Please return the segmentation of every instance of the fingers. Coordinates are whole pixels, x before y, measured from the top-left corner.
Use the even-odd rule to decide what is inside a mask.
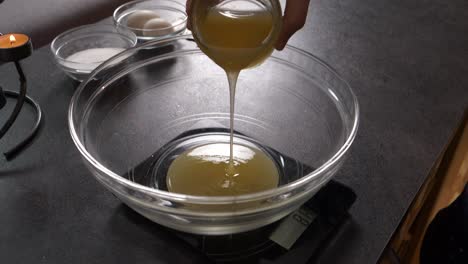
[[[279,38],[275,47],[278,50],[282,50],[285,46],[294,33],[301,29],[305,24],[306,19],[310,0],[288,0],[287,2],[283,19],[283,23]]]
[[[188,19],[187,20],[187,27],[190,31],[191,29],[191,18],[190,20],[191,14],[191,6],[192,0],[187,0],[186,5],[186,11]]]
[[[187,0],[186,3],[187,22],[187,28],[192,31],[192,27],[191,23],[192,19],[191,20],[192,10],[192,5],[193,1],[191,0]],[[218,0],[198,0],[204,2],[202,3],[206,5],[204,6],[207,8],[214,6],[220,3],[222,1]],[[201,5],[203,6],[205,5]],[[200,6],[200,3],[199,4]]]

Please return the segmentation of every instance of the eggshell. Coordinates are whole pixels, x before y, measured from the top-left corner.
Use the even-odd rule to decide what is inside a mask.
[[[159,18],[159,16],[156,12],[149,10],[137,10],[139,11],[132,12],[129,16],[128,14],[127,22],[126,22],[128,27],[136,29],[142,29],[146,23],[150,20],[155,18]]]
[[[145,23],[143,29],[144,29],[143,34],[145,36],[158,37],[168,35],[174,32],[174,30],[173,25],[166,20],[161,18],[153,18]]]

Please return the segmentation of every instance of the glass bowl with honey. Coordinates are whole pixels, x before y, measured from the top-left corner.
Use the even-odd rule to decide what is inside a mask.
[[[72,138],[85,163],[96,179],[128,206],[153,221],[170,228],[190,233],[210,235],[230,234],[255,229],[281,219],[302,205],[335,175],[344,162],[357,131],[359,110],[356,97],[349,86],[332,67],[308,52],[289,46],[280,52],[274,51],[260,66],[241,71],[238,77],[233,110],[226,72],[200,49],[196,39],[190,34],[147,43],[124,52],[101,65],[89,78],[80,85],[72,99],[69,110],[69,126]]]

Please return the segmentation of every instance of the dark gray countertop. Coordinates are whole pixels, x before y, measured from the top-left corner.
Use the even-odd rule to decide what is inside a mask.
[[[291,43],[316,55],[330,64],[351,84],[359,99],[361,108],[361,122],[359,132],[348,159],[336,179],[353,188],[358,197],[350,212],[352,218],[319,260],[324,263],[375,263],[392,235],[438,156],[445,147],[468,105],[468,2],[463,0],[443,1],[391,1],[355,0],[345,1],[312,1],[307,26],[294,37]],[[177,241],[164,230],[130,211],[95,181],[83,164],[69,136],[67,124],[67,108],[76,85],[54,65],[52,55],[47,47],[36,51],[34,55],[23,62],[30,85],[29,94],[39,101],[45,114],[45,122],[39,138],[25,153],[12,162],[0,161],[0,258],[5,263],[195,263],[193,250],[184,246],[174,246]],[[28,130],[32,110],[26,107],[20,119],[5,138],[0,141],[0,150],[4,150],[15,142],[15,138]],[[17,78],[12,64],[0,66],[0,85],[10,89],[17,87]],[[0,124],[4,122],[9,110],[0,110]],[[13,108],[11,102],[6,109]]]

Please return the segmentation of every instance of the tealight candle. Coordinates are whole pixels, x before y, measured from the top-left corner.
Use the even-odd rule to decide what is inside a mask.
[[[27,57],[32,54],[32,44],[29,37],[26,34],[12,33],[11,34],[7,34],[0,36],[0,61],[7,62],[18,61]]]

